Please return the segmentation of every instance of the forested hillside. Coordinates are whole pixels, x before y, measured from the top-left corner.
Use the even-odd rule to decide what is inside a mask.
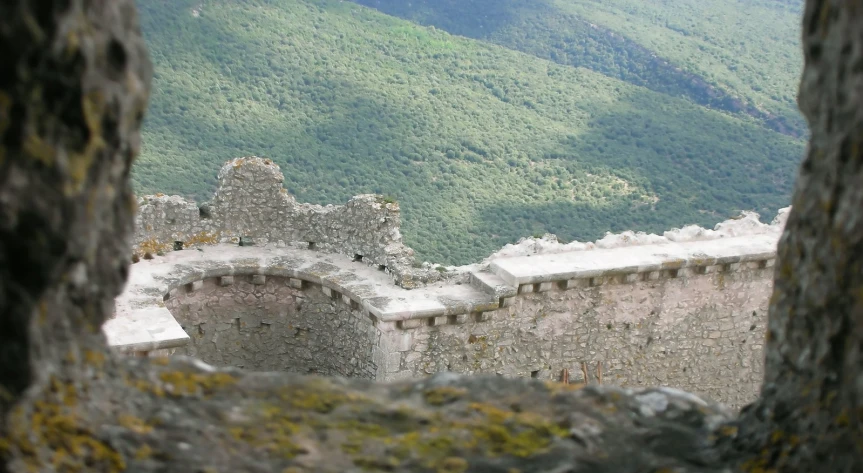
[[[640,0],[414,0],[353,0],[389,14],[446,30],[454,34],[485,40],[562,64],[583,67],[669,95],[685,97],[699,104],[733,113],[752,116],[770,129],[797,136],[805,134],[805,124],[796,107],[796,85],[802,64],[799,42],[799,24],[803,0],[664,0],[647,2]]]
[[[153,95],[144,130],[144,151],[133,172],[138,191],[174,193],[202,199],[210,196],[220,164],[230,158],[246,155],[267,156],[282,165],[288,190],[304,202],[339,203],[356,194],[372,192],[393,196],[402,204],[405,239],[423,258],[444,263],[467,263],[521,237],[549,231],[567,239],[594,239],[606,232],[632,228],[654,232],[689,223],[711,225],[745,208],[769,215],[786,204],[803,145],[799,137],[771,130],[760,117],[706,108],[688,93],[674,93],[605,71],[595,71],[484,41],[457,36],[340,0],[138,0],[144,32],[156,67]],[[783,91],[776,103],[787,102],[794,90]]]

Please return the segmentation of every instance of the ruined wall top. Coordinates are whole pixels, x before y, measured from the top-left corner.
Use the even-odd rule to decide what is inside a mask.
[[[229,161],[219,170],[219,187],[211,200],[200,205],[178,196],[145,196],[139,199],[133,248],[138,257],[165,253],[180,245],[185,248],[218,243],[237,243],[245,246],[274,244],[280,246],[294,246],[347,255],[388,269],[399,277],[409,272],[413,261],[413,251],[402,243],[399,207],[397,203],[375,195],[357,195],[343,206],[299,204],[282,186],[284,178],[278,165],[268,159],[245,157]]]
[[[139,198],[133,247],[137,258],[149,258],[179,248],[191,248],[221,243],[262,246],[292,247],[345,255],[384,270],[392,276],[397,285],[407,288],[416,288],[442,280],[465,279],[472,272],[486,268],[497,259],[512,257],[712,240],[744,236],[768,235],[779,238],[789,209],[781,209],[770,225],[760,222],[757,214],[745,211],[738,217],[719,223],[713,230],[692,225],[668,231],[661,235],[630,231],[608,235],[595,242],[559,243],[553,234],[539,238],[527,238],[506,246],[480,263],[458,267],[416,262],[413,250],[402,242],[399,204],[380,195],[357,195],[343,205],[317,205],[297,202],[283,186],[284,177],[278,165],[271,160],[257,157],[244,157],[228,161],[218,173],[219,185],[212,199],[200,205],[178,196],[152,195]]]

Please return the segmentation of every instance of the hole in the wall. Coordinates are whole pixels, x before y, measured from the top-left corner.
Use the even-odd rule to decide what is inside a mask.
[[[174,241],[173,246],[173,250],[176,251],[180,251],[184,249],[184,242],[182,241]]]
[[[170,298],[170,293],[165,293],[163,296],[163,301],[168,301]]]
[[[241,330],[241,322],[239,317],[238,317],[234,319],[234,324],[238,332],[242,331]]]
[[[757,312],[755,311],[753,311],[752,314],[753,317],[756,317],[757,316]]]
[[[378,265],[378,270],[381,271],[386,271],[387,268],[386,265]]]
[[[757,327],[756,324],[752,324],[749,329],[750,331],[754,331],[756,328]]]
[[[466,361],[464,362],[468,361],[468,357],[467,355],[463,355],[462,357],[462,361]]]
[[[531,371],[531,378],[538,378],[539,374],[539,370],[533,370],[535,371]]]
[[[313,250],[316,249],[316,243],[314,242],[308,242],[308,248],[309,250]]]
[[[206,205],[201,205],[199,208],[199,217],[202,219],[210,219],[211,217],[211,212],[208,206]]]
[[[361,262],[363,259],[363,255],[359,254],[355,254],[352,261],[357,262]]]

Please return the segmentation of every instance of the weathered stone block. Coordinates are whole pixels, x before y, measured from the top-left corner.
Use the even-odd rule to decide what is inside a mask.
[[[570,289],[585,288],[590,286],[590,279],[579,278],[581,279],[571,279],[566,281],[566,289],[568,290]]]
[[[469,318],[469,314],[459,314],[455,315],[448,316],[448,320],[449,324],[456,325],[463,324],[467,322]]]
[[[234,284],[234,276],[224,276],[220,277],[219,282],[220,286],[230,286]]]
[[[397,350],[400,352],[403,352],[411,350],[413,342],[413,334],[409,332],[403,332],[398,335],[398,346]]]
[[[251,279],[251,283],[254,285],[262,285],[266,284],[266,277],[265,275],[255,274],[257,275],[252,275]]]
[[[535,292],[546,292],[551,291],[554,287],[555,283],[553,282],[543,282],[538,284],[535,290]]]
[[[413,329],[428,325],[428,319],[422,318],[416,319],[410,319],[398,321],[398,328],[405,330]]]

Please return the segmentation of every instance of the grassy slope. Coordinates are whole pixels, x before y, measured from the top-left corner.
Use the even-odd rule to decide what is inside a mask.
[[[144,132],[145,147],[133,173],[139,191],[176,193],[202,198],[211,193],[220,163],[235,156],[257,154],[275,159],[286,174],[286,187],[301,200],[335,204],[361,192],[392,194],[402,203],[405,238],[423,257],[443,262],[469,262],[523,236],[550,230],[567,239],[590,239],[628,228],[657,231],[688,223],[711,224],[742,208],[771,213],[787,203],[793,173],[802,150],[801,141],[764,130],[751,120],[741,120],[580,68],[565,67],[524,54],[423,28],[346,2],[285,0],[208,1],[196,17],[191,12],[199,3],[182,0],[139,0],[144,31],[156,66],[155,88]]]

